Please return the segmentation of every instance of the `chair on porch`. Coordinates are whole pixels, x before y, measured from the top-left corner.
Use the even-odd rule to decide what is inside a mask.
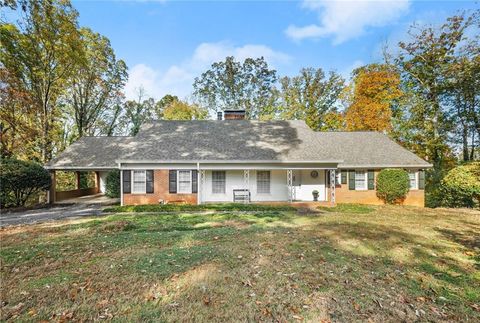
[[[250,191],[247,189],[234,189],[233,192],[233,202],[236,203],[249,203],[251,199]]]

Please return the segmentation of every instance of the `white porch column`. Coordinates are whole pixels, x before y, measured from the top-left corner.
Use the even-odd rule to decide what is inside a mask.
[[[198,174],[199,174],[200,177],[199,184],[200,182],[199,189],[197,203],[200,204],[203,202],[203,193],[206,179],[205,170],[200,170]]]
[[[290,203],[293,202],[293,176],[292,171],[293,170],[289,169],[287,171],[287,185],[288,195],[288,199]]]
[[[120,173],[120,192],[121,206],[125,205],[124,204],[124,200],[123,187],[123,170],[121,169],[121,165],[119,165]]]
[[[249,170],[244,170],[244,186],[247,191],[248,197],[250,197],[250,192],[249,187],[250,189],[249,180],[250,176],[249,174]],[[249,198],[248,198],[244,200],[244,203],[249,203]]]
[[[330,194],[331,196],[330,201],[331,199],[331,205],[334,206],[335,204],[335,197],[336,179],[336,173],[335,169],[331,169],[333,170],[330,170]]]

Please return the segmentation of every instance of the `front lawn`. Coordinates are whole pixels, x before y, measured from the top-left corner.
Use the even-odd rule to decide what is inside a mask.
[[[372,321],[480,321],[480,213],[472,210],[423,209],[410,207],[361,207],[349,205],[301,215],[288,208],[228,209],[190,210],[168,210],[157,213],[115,213],[105,217],[1,229],[1,320],[48,321],[88,321],[102,319],[114,319],[118,321]]]

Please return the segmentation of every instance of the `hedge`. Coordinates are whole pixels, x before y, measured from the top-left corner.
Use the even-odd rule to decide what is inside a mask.
[[[410,188],[410,185],[408,173],[402,169],[384,169],[379,172],[377,179],[376,185],[377,189],[377,196],[381,199],[388,204],[396,204],[402,202],[405,198]]]
[[[480,206],[480,161],[456,167],[449,171],[446,176],[442,179],[440,189],[442,200],[442,205],[448,207],[468,207],[472,208]]]
[[[118,170],[111,170],[107,175],[106,180],[105,191],[106,189],[105,195],[112,198],[119,198],[120,196],[120,171]]]

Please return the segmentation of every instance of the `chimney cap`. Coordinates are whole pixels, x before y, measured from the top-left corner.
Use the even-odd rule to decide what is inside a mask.
[[[246,111],[245,110],[237,109],[231,109],[227,110],[224,110],[224,118],[225,120],[230,119],[245,119],[246,113]]]

